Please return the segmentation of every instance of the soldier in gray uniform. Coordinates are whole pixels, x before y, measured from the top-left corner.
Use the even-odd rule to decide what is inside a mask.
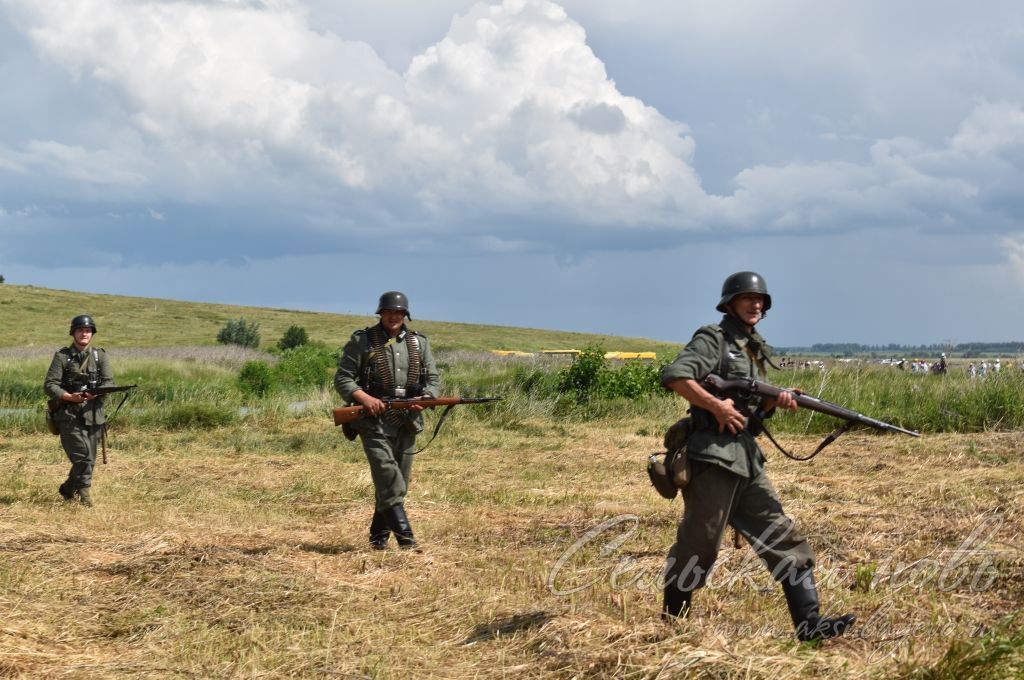
[[[414,548],[417,544],[403,505],[411,477],[416,437],[423,428],[422,408],[407,410],[385,410],[383,399],[390,397],[437,397],[440,390],[440,380],[427,337],[406,327],[406,319],[411,320],[407,296],[397,290],[381,294],[376,314],[380,316],[379,324],[354,332],[341,355],[334,382],[336,389],[346,403],[362,405],[372,414],[343,427],[348,438],[360,437],[370,468],[375,490],[375,509],[369,532],[371,548],[384,550],[392,532],[400,548]]]
[[[748,541],[782,587],[799,640],[806,641],[840,636],[854,623],[854,615],[826,618],[819,615],[819,598],[813,575],[814,552],[789,517],[785,515],[779,498],[764,470],[765,457],[756,441],[760,421],[771,416],[775,408],[797,409],[792,393],[785,392],[775,401],[755,396],[744,401],[716,398],[699,384],[711,372],[727,379],[761,378],[771,360],[771,349],[754,328],[772,304],[764,279],[754,272],[739,272],[726,278],[717,310],[725,314],[720,323],[699,328],[688,345],[662,372],[661,383],[689,401],[693,428],[686,446],[692,477],[683,492],[684,513],[667,559],[664,588],[663,616],[680,617],[688,612],[693,591],[705,585],[727,526],[732,526]]]
[[[103,408],[103,397],[94,397],[81,388],[114,386],[114,380],[105,351],[92,345],[92,340],[97,331],[95,323],[90,315],[78,315],[70,323],[71,345],[57,351],[54,355],[44,381],[44,389],[48,398],[61,403],[53,417],[60,430],[60,441],[71,463],[69,474],[58,490],[64,499],[70,501],[76,498],[84,505],[92,506],[91,485],[98,444],[104,432],[106,420]]]

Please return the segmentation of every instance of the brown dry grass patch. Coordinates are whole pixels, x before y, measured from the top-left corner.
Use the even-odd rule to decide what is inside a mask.
[[[794,643],[782,596],[746,551],[724,547],[713,587],[699,593],[692,619],[670,626],[659,621],[657,580],[681,507],[657,497],[643,475],[644,453],[658,449],[658,437],[637,435],[652,424],[639,421],[582,425],[531,423],[528,431],[496,430],[458,418],[417,462],[408,509],[425,549],[419,553],[367,550],[365,535],[373,496],[363,454],[317,419],[292,420],[262,431],[247,423],[205,433],[115,432],[111,465],[98,469],[93,510],[60,503],[55,490],[67,468],[55,439],[43,434],[9,438],[0,464],[0,677],[506,677],[712,677],[716,678],[891,677],[907,664],[934,665],[956,639],[969,639],[1020,609],[1024,593],[1021,433],[937,436],[919,440],[850,434],[809,464],[771,455],[769,469],[786,505],[818,552],[823,604],[831,611],[854,611],[861,619],[849,637],[815,648]],[[576,542],[601,521],[625,518],[617,525],[553,568]],[[806,450],[814,440],[790,437],[784,442]]]

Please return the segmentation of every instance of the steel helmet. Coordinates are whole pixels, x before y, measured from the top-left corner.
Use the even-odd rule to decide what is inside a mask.
[[[97,333],[96,325],[93,319],[90,315],[83,315],[85,314],[74,317],[71,321],[69,335],[73,335],[75,330],[79,328],[87,327],[91,328],[94,334]]]
[[[380,297],[376,313],[380,314],[382,310],[397,310],[404,311],[407,317],[411,320],[411,315],[409,311],[408,300],[407,296],[403,293],[398,291],[389,291],[384,293]]]
[[[722,297],[716,308],[720,312],[724,313],[728,311],[726,306],[738,295],[745,293],[757,293],[764,296],[764,302],[763,311],[765,312],[771,308],[772,302],[764,279],[757,273],[748,271],[734,273],[725,279],[722,288]]]

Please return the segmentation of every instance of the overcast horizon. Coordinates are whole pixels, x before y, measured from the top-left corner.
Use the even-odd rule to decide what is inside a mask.
[[[721,281],[733,271],[755,269],[767,279],[774,305],[759,329],[775,346],[808,347],[816,343],[905,344],[1009,342],[1024,338],[1020,303],[1024,274],[1024,205],[1019,196],[1024,147],[1024,6],[1000,0],[977,8],[951,2],[759,2],[566,1],[260,0],[0,0],[0,255],[0,272],[9,282],[78,291],[369,315],[381,291],[397,288],[409,294],[414,318],[621,335],[684,343],[698,326],[715,321]]]

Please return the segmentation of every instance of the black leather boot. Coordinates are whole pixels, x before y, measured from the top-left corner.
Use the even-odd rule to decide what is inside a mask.
[[[77,491],[80,503],[84,506],[89,507],[93,507],[93,502],[91,498],[91,494],[90,487],[80,487]]]
[[[408,518],[402,505],[396,505],[384,511],[385,516],[388,527],[395,536],[400,548],[405,549],[409,549],[416,548],[418,545],[414,537]]]
[[[849,614],[834,618],[825,618],[820,616],[819,596],[811,569],[794,570],[781,581],[798,640],[803,642],[821,640],[841,636],[852,626],[856,619],[855,615]]]
[[[664,586],[664,593],[662,613],[662,620],[669,621],[680,618],[684,618],[688,615],[691,603],[692,595],[692,591],[681,591],[673,581]]]
[[[378,550],[385,550],[390,537],[391,532],[389,528],[383,511],[375,511],[371,523],[369,530],[369,541],[371,548]]]
[[[67,501],[71,501],[75,499],[76,492],[72,486],[70,480],[63,482],[59,487],[58,490],[63,499]]]

